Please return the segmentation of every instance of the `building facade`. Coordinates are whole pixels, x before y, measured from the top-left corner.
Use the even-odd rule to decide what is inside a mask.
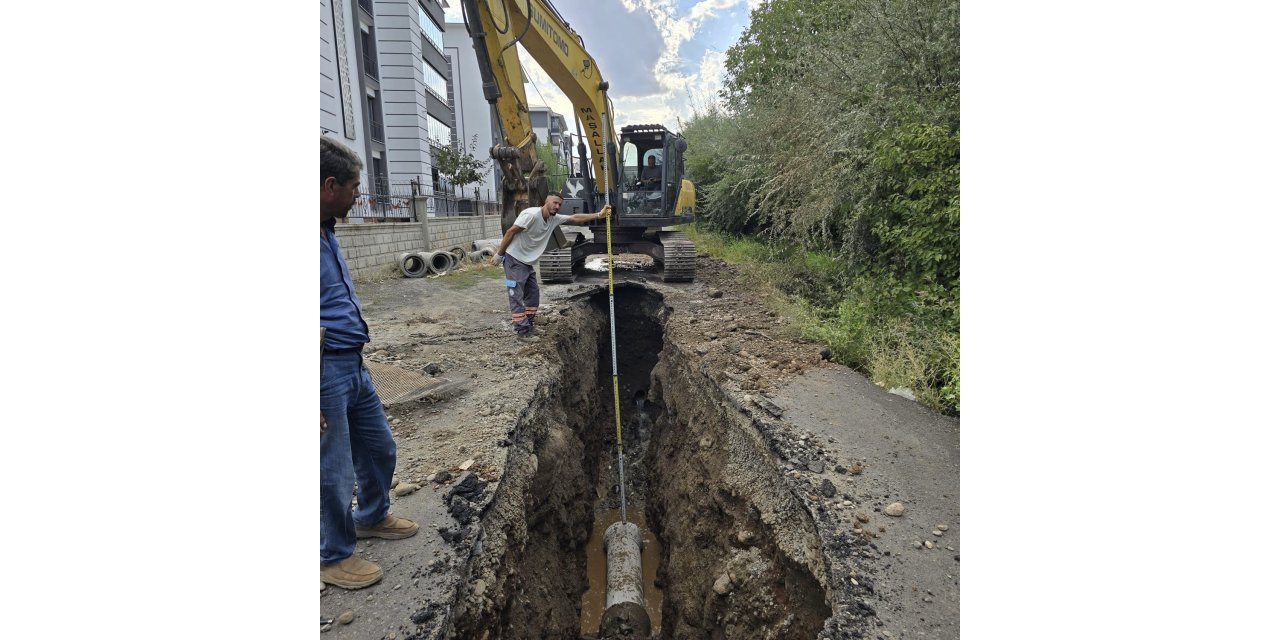
[[[460,142],[463,149],[478,159],[486,162],[489,172],[484,180],[478,185],[468,185],[468,189],[480,188],[481,199],[498,200],[500,177],[489,154],[491,147],[499,141],[500,126],[496,119],[496,111],[484,98],[478,60],[465,24],[457,21],[445,25],[445,57],[449,61],[452,74],[450,78],[453,91],[453,127],[454,139]]]
[[[565,167],[569,166],[569,158],[571,154],[569,150],[570,133],[567,129],[564,116],[543,105],[531,105],[529,109],[531,125],[536,135],[539,144],[550,143],[559,162]],[[558,169],[548,167],[549,173]]]
[[[357,30],[350,26],[358,23],[357,17],[345,0],[321,0],[320,13],[320,133],[330,136],[355,150],[367,159],[369,155],[366,118],[363,97],[362,70],[359,65]]]
[[[372,194],[431,194],[441,188],[433,157],[437,149],[451,145],[453,116],[449,67],[444,55],[444,0],[321,0],[321,130],[353,147],[366,160],[365,190]],[[427,203],[427,215],[434,214],[436,200]],[[357,129],[354,139],[348,131]],[[336,44],[345,40],[345,48]]]

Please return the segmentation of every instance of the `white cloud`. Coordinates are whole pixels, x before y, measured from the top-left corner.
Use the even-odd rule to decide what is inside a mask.
[[[709,15],[714,15],[714,11],[718,9],[726,9],[743,3],[743,0],[703,0],[692,7],[689,13],[689,18],[693,20],[700,20]]]
[[[624,90],[616,80],[613,93],[618,127],[628,124],[661,123],[670,128],[678,128],[678,120],[692,117],[693,103],[702,106],[709,100],[715,100],[723,81],[724,52],[712,50],[703,51],[700,59],[681,60],[680,48],[695,37],[706,22],[735,7],[744,6],[750,11],[760,6],[764,0],[700,0],[682,14],[673,0],[617,0],[627,12],[644,11],[657,27],[662,46],[653,70],[657,83],[655,92],[648,95],[621,95]],[[521,58],[532,86],[526,86],[529,102],[536,104],[545,102],[553,109],[565,115],[573,113],[572,105],[549,78],[522,50]],[[602,31],[601,26],[617,17],[601,18],[598,13],[582,15],[565,15],[577,31],[582,33],[593,56],[600,60],[603,52],[594,50],[601,46],[618,46],[615,42],[594,36]],[[445,13],[460,21],[461,11],[452,5]]]
[[[692,115],[691,98],[695,103],[715,98],[722,83],[723,52],[705,50],[693,73],[681,73],[679,49],[697,34],[706,20],[718,16],[717,12],[745,4],[750,10],[758,7],[764,0],[702,0],[691,7],[687,13],[678,18],[675,3],[670,0],[623,0],[624,4],[646,10],[655,21],[664,40],[664,50],[660,55],[656,71],[659,83],[665,89],[661,95],[651,97],[661,100],[662,109],[652,107],[647,111],[664,114],[660,121],[670,127],[677,127],[677,119],[689,119]],[[688,66],[695,66],[691,59]]]

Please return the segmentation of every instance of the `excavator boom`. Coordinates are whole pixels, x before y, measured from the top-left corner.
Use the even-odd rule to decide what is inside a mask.
[[[502,227],[505,232],[524,208],[542,205],[548,193],[547,168],[539,161],[516,43],[523,47],[571,102],[585,147],[590,153],[589,169],[583,176],[572,178],[584,194],[583,204],[592,208],[611,203],[616,213],[614,242],[624,251],[649,254],[664,265],[664,279],[685,282],[693,278],[693,249],[685,236],[664,226],[693,220],[694,186],[683,178],[684,139],[659,125],[639,125],[625,128],[619,138],[608,95],[608,86],[595,59],[587,52],[582,38],[547,0],[462,0],[463,15],[479,62],[484,94],[495,110],[501,129],[500,141],[490,151],[502,175]],[[541,272],[545,282],[571,281],[573,268],[590,254],[605,252],[602,241],[587,241],[577,234],[568,237],[557,227],[554,247],[544,255]],[[663,166],[652,166],[661,176],[642,185],[634,177],[640,167],[621,168],[619,156],[625,150],[628,157],[662,158]]]

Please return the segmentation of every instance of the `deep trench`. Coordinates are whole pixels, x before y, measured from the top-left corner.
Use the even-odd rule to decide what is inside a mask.
[[[656,638],[815,638],[831,613],[827,600],[825,571],[813,520],[784,482],[775,461],[753,426],[728,404],[712,377],[698,371],[697,358],[668,342],[663,328],[671,311],[658,293],[638,286],[619,287],[615,300],[621,419],[626,459],[627,508],[630,521],[641,520],[660,549],[646,548],[657,566],[654,584],[645,586]],[[615,517],[619,505],[607,293],[597,293],[567,306],[554,336],[560,381],[534,399],[521,430],[495,509],[485,523],[487,546],[472,571],[470,595],[460,602],[451,637],[476,638],[598,638],[598,617],[589,611],[588,542],[601,517]]]

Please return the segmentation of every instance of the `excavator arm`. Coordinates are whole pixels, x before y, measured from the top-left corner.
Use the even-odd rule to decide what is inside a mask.
[[[507,228],[523,208],[541,205],[547,190],[545,170],[536,153],[536,142],[524,89],[524,79],[514,43],[520,43],[571,101],[591,154],[591,163],[595,180],[603,182],[605,193],[617,178],[609,169],[617,137],[607,95],[608,83],[603,81],[597,62],[585,49],[581,38],[546,0],[462,0],[464,16],[479,61],[485,98],[495,107],[502,130],[502,141],[491,149],[491,156],[498,162],[503,178],[503,229]]]

